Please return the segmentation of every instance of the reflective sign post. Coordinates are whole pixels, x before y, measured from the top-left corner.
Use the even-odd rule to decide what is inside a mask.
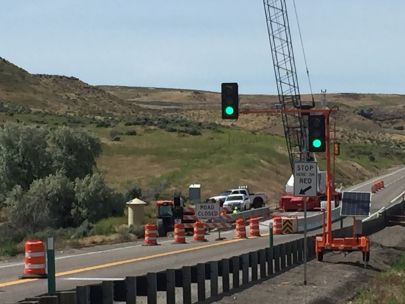
[[[56,291],[55,269],[55,261],[54,242],[54,238],[52,237],[48,237],[47,242],[47,263],[48,283],[48,295],[55,295]]]

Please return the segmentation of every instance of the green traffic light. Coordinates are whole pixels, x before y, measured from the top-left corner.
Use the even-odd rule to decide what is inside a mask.
[[[322,144],[321,140],[319,139],[314,139],[312,142],[312,146],[315,148],[320,148]]]
[[[225,109],[225,113],[228,115],[233,115],[234,113],[234,108],[231,106],[227,106]]]

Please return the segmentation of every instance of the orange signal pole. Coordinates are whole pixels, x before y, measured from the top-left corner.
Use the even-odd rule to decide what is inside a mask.
[[[332,189],[333,189],[331,173],[331,169],[330,148],[330,124],[329,120],[330,116],[330,112],[324,113],[325,117],[326,125],[326,132],[325,136],[326,144],[326,160],[327,164],[326,173],[326,179],[327,201],[327,217],[326,238],[324,235],[324,239],[327,247],[332,243],[332,224],[331,209],[332,211],[331,205]]]

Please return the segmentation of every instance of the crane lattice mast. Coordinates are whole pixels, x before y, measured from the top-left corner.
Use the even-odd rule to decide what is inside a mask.
[[[288,17],[286,0],[263,0],[266,17],[267,25],[275,75],[277,86],[279,102],[282,110],[294,108],[299,109],[308,109],[314,107],[314,102],[307,104],[302,104],[299,88],[291,36]],[[308,141],[307,137],[308,129],[307,122],[303,117],[302,113],[290,113],[282,111],[282,119],[291,168],[294,169],[294,160],[309,160],[313,158],[308,151]]]

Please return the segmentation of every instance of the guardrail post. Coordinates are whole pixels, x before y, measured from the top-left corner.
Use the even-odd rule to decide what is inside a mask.
[[[285,244],[286,252],[286,259],[287,267],[290,267],[292,264],[292,244],[290,242]]]
[[[299,239],[298,242],[298,261],[300,264],[303,260],[303,255],[304,245],[304,241],[303,239]]]
[[[235,288],[239,288],[240,285],[239,280],[239,268],[240,270],[239,261],[239,256],[234,256],[236,257],[232,257],[232,265],[233,283],[232,288],[235,289]]]
[[[220,261],[222,268],[222,289],[224,293],[227,292],[229,292],[230,288],[229,279],[229,259],[223,259]]]
[[[169,304],[174,304],[175,302],[175,270],[173,269],[170,269],[166,270],[166,303]]]
[[[56,291],[55,267],[55,259],[54,242],[54,238],[52,237],[48,237],[47,242],[47,264],[48,284],[48,295],[55,295]]]
[[[286,248],[285,243],[279,245],[280,247],[280,266],[281,270],[285,269],[286,267]]]
[[[266,248],[265,250],[266,254],[267,266],[267,276],[269,277],[273,275],[274,269],[273,265],[274,255],[274,247],[270,248]]]
[[[258,253],[259,253],[259,257],[260,271],[260,278],[263,279],[267,276],[266,273],[266,253],[265,249],[260,249]]]
[[[218,294],[218,262],[216,261],[212,261],[214,262],[210,262],[210,291],[211,297],[216,297]]]
[[[200,263],[198,264],[197,265],[197,276],[198,294],[198,301],[205,301],[205,264]]]
[[[252,274],[251,277],[252,282],[256,282],[258,279],[258,252],[256,251],[249,253],[251,269]]]
[[[157,304],[157,277],[156,273],[147,273],[147,303],[150,304]]]
[[[244,254],[241,256],[242,262],[242,286],[244,286],[248,284],[249,280],[249,254]]]
[[[298,240],[296,240],[292,243],[293,259],[293,264],[295,264],[295,266],[298,262]]]
[[[185,266],[182,268],[183,286],[183,303],[186,304],[190,304],[192,303],[191,292],[191,267],[189,266]]]
[[[102,284],[102,304],[113,304],[113,297],[114,293],[113,288],[113,282],[111,281],[103,281]]]
[[[126,277],[125,281],[126,289],[126,304],[136,304],[137,291],[136,282],[136,277]]]
[[[89,304],[90,292],[90,286],[77,286],[76,289],[76,303],[79,304]]]
[[[278,245],[272,248],[274,248],[273,254],[274,252],[274,273],[276,273],[280,272],[280,245]]]

